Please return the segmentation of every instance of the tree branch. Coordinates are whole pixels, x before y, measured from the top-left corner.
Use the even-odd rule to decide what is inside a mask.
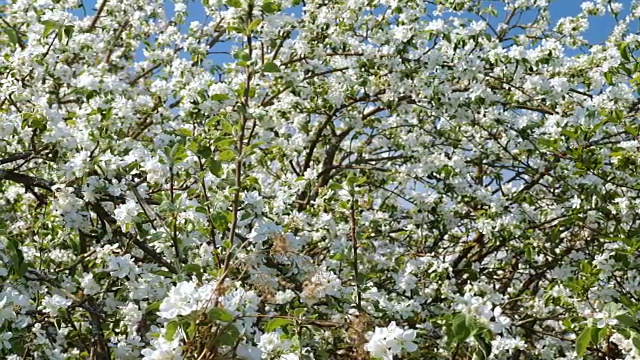
[[[28,188],[38,188],[46,190],[52,192],[52,188],[53,184],[49,181],[39,178],[28,175],[17,173],[12,171],[0,170],[0,180],[6,180],[16,182],[22,184]]]

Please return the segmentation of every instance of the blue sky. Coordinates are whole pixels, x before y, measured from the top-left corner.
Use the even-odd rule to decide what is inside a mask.
[[[590,17],[590,27],[584,36],[592,43],[598,43],[604,41],[609,35],[615,24],[615,21],[609,14],[602,17]],[[580,12],[580,6],[583,0],[552,0],[550,7],[551,18],[554,22],[563,17],[574,16]],[[205,16],[202,10],[201,0],[188,0],[188,13],[189,11],[188,21],[196,21],[204,22]],[[83,0],[88,14],[93,14],[95,11],[95,4],[102,0]],[[617,0],[625,6],[622,15],[627,14],[631,4],[632,0]],[[166,9],[169,14],[173,13],[173,6],[171,0],[164,2],[167,4]],[[82,16],[82,11],[75,13]],[[0,0],[0,5],[6,1]]]
[[[591,43],[600,43],[607,39],[608,36],[615,25],[615,21],[609,13],[605,16],[601,17],[590,17],[590,26],[588,30],[585,34],[585,38]],[[550,12],[552,19],[556,21],[562,17],[575,16],[580,12],[580,6],[583,1],[579,0],[556,0],[551,3]],[[619,0],[617,1],[623,4],[623,9],[621,16],[628,14],[632,0]]]
[[[607,15],[598,17],[590,17],[590,26],[584,35],[591,44],[600,43],[606,40],[615,25],[615,21],[611,15]],[[577,15],[580,11],[580,6],[584,0],[551,0],[550,11],[553,24],[564,17]],[[187,23],[191,21],[199,21],[204,24],[207,20],[202,8],[201,0],[187,0],[188,7],[187,8],[188,12]],[[95,13],[96,4],[103,0],[83,0],[86,10],[87,15],[91,15]],[[231,56],[219,55],[215,55],[211,58],[217,63],[224,63],[232,60]],[[628,14],[632,0],[617,0],[624,5],[621,16]],[[173,0],[165,0],[165,6],[168,17],[173,14]],[[227,51],[231,45],[229,44],[220,44],[216,50],[222,50]],[[567,55],[575,54],[581,52],[578,50],[567,49]],[[79,10],[73,12],[79,16],[83,16],[83,11]],[[5,3],[7,0],[0,0],[0,4]],[[497,8],[502,5],[496,5]]]

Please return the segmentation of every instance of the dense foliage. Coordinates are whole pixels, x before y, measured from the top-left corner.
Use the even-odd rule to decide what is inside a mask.
[[[638,65],[640,3],[605,0],[583,2],[579,16],[552,20],[547,0],[204,0],[200,2],[145,0],[104,0],[84,5],[77,0],[9,0],[0,10],[0,357],[8,359],[569,359],[640,359],[640,183]],[[582,36],[594,16],[612,17],[617,24],[604,44],[591,44]]]

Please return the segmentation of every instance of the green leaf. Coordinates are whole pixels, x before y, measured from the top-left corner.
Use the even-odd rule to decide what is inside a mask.
[[[485,356],[483,351],[480,349],[477,349],[473,355],[472,360],[486,360],[487,357]]]
[[[354,175],[349,175],[347,178],[346,183],[348,186],[352,186],[358,183],[358,178]]]
[[[12,28],[4,28],[3,30],[8,37],[10,42],[15,45],[16,44],[18,44],[19,40],[16,30]]]
[[[43,36],[43,38],[46,38],[51,32],[57,28],[58,28],[59,24],[56,22],[52,20],[46,20],[41,23],[44,25]]]
[[[197,264],[187,264],[182,267],[182,271],[186,273],[201,273],[202,271],[201,266]]]
[[[231,145],[235,144],[236,140],[232,138],[226,137],[220,137],[216,139],[214,143],[217,148],[221,150],[229,148]]]
[[[157,270],[152,272],[156,275],[162,276],[166,278],[170,279],[173,277],[173,273],[170,272],[165,270]]]
[[[244,32],[242,27],[236,26],[230,25],[232,26],[227,26],[227,29],[228,31],[233,33],[244,34]]]
[[[591,341],[591,327],[586,327],[581,334],[577,337],[575,346],[576,348],[576,352],[579,357],[583,357],[586,353],[587,348],[589,344]]]
[[[628,45],[625,43],[623,42],[618,45],[618,47],[619,51],[622,58],[626,61],[630,61],[631,59],[630,57]]]
[[[24,262],[24,258],[22,250],[20,249],[20,245],[15,239],[9,238],[7,242],[7,254],[11,262],[11,266],[13,273],[21,277],[25,275],[28,270],[28,265]]]
[[[65,26],[63,31],[65,36],[67,39],[71,39],[71,38],[73,35],[75,29],[74,26],[70,25],[66,25],[68,26]]]
[[[31,122],[30,124],[33,128],[44,131],[47,127],[47,122],[46,118],[38,116],[36,117],[31,118]]]
[[[234,132],[234,126],[228,121],[222,121],[221,124],[220,124],[224,132],[228,134],[233,134]]]
[[[230,99],[230,96],[226,94],[212,94],[209,96],[211,100],[216,101],[224,101]]]
[[[171,321],[167,324],[166,329],[165,338],[170,341],[172,341],[179,326],[179,322],[175,320]]]
[[[184,160],[188,157],[185,146],[179,142],[176,142],[171,148],[168,153],[168,157],[171,161],[174,164],[178,163]]]
[[[264,13],[268,15],[278,12],[280,10],[279,6],[272,1],[264,1],[261,8]]]
[[[242,7],[242,3],[241,0],[227,0],[226,3],[227,5],[231,7],[238,8]]]
[[[620,315],[625,313],[625,311],[621,309],[619,303],[609,302],[603,306],[602,312],[603,312],[610,315],[611,316],[615,316]]]
[[[280,72],[280,69],[278,65],[273,62],[268,62],[263,65],[262,71],[268,73]]]
[[[201,157],[205,159],[209,159],[211,157],[212,153],[212,151],[210,147],[202,146],[197,150],[197,154]]]
[[[161,301],[157,301],[148,305],[145,309],[145,313],[148,314],[153,313],[159,310],[160,304],[161,306]]]
[[[562,130],[561,133],[562,134],[572,139],[577,139],[578,135],[578,134],[566,128]]]
[[[473,322],[471,317],[465,314],[459,314],[454,317],[452,324],[452,329],[455,341],[459,343],[466,341],[472,333],[473,329]]]
[[[265,333],[268,333],[273,331],[279,328],[283,327],[292,323],[293,322],[289,319],[283,318],[272,318],[265,326],[265,330],[264,328]]]
[[[636,302],[632,300],[628,297],[624,295],[620,295],[619,301],[625,306],[632,308],[636,306]],[[628,238],[623,239],[625,240],[620,240],[624,242],[625,242],[629,240]],[[631,247],[635,245],[632,245],[626,244]]]
[[[604,77],[606,81],[609,86],[613,86],[614,85],[612,76],[611,72],[605,72],[604,75]]]
[[[638,333],[634,332],[631,335],[631,339],[633,344],[636,349],[640,349],[640,336]]]
[[[196,333],[198,326],[198,325],[195,318],[192,318],[191,320],[186,327],[186,331],[185,331],[187,338],[188,339],[192,339],[193,337]]]
[[[219,212],[215,213],[211,216],[214,226],[217,230],[222,232],[223,231],[227,230],[229,224],[229,220],[227,216],[224,212]]]
[[[177,130],[178,133],[183,136],[188,137],[193,135],[193,131],[189,129],[185,128],[181,128]]]
[[[572,328],[572,322],[570,318],[565,318],[562,322],[564,328],[568,330]]]
[[[219,178],[221,177],[223,173],[223,169],[220,161],[213,159],[209,159],[208,162],[208,167],[211,174]]]
[[[251,59],[251,57],[249,53],[245,51],[238,51],[233,54],[233,57],[238,60],[245,61],[250,61]]]
[[[262,21],[261,19],[255,19],[249,24],[247,28],[248,32],[250,32],[258,28],[260,25]]]
[[[533,261],[534,258],[536,254],[532,246],[530,245],[526,245],[525,248],[525,256],[529,261]]]
[[[639,331],[640,331],[640,327],[633,317],[627,314],[620,314],[615,317],[618,322],[625,326],[625,327]]]
[[[235,317],[231,313],[224,309],[220,308],[212,308],[212,309],[208,311],[208,316],[211,321],[215,321],[230,322],[234,321]]]
[[[158,212],[162,214],[168,214],[173,213],[177,211],[177,207],[170,201],[169,200],[165,200],[159,205],[158,210]]]
[[[596,326],[595,326],[591,328],[591,343],[595,345],[598,345],[602,340],[606,334],[605,328],[600,328]]]
[[[556,140],[541,138],[537,140],[540,144],[546,147],[548,147],[555,150],[558,146],[558,142]]]
[[[74,253],[79,253],[80,249],[79,245],[79,241],[76,239],[69,237],[67,240]]]
[[[477,333],[473,335],[473,336],[477,343],[479,347],[478,351],[476,351],[476,355],[477,354],[479,359],[486,359],[491,355],[492,349],[491,342],[485,338],[482,333]]]
[[[634,136],[638,136],[638,134],[639,132],[637,127],[636,126],[632,126],[628,125],[630,126],[625,126],[624,128],[626,132]]]
[[[236,156],[233,150],[225,150],[218,155],[218,159],[221,161],[229,161],[235,158]]]
[[[235,326],[229,325],[219,334],[215,341],[217,345],[228,346],[232,346],[236,345],[236,343],[241,334]]]

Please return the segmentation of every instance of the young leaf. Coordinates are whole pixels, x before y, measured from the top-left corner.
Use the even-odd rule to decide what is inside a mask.
[[[284,326],[291,324],[293,322],[289,319],[283,318],[272,318],[266,325],[264,330],[266,334]]]
[[[232,314],[226,310],[221,308],[212,308],[212,309],[208,311],[208,315],[209,319],[213,321],[231,322],[235,319],[234,318],[233,314]]]
[[[201,273],[202,269],[201,269],[200,265],[196,264],[187,264],[182,267],[182,271],[185,273]]]
[[[264,1],[261,8],[264,14],[269,15],[275,13],[280,10],[278,5],[276,4],[272,1]]]
[[[254,30],[258,28],[262,22],[262,20],[260,19],[256,19],[252,21],[247,28],[247,29],[249,33]]]
[[[473,322],[470,316],[461,313],[455,316],[452,322],[452,329],[456,342],[460,343],[468,339],[471,334],[473,330]]]
[[[620,52],[621,57],[626,61],[630,61],[631,60],[629,52],[629,49],[627,44],[623,42],[618,45],[618,48]]]
[[[215,228],[219,231],[223,231],[227,230],[229,222],[228,218],[225,214],[221,212],[217,212],[212,215],[212,221],[214,225]]]
[[[235,158],[236,157],[235,153],[231,150],[225,150],[218,155],[218,159],[221,161],[229,161]]]
[[[4,28],[3,30],[8,37],[10,42],[15,45],[15,43],[16,45],[19,41],[18,35],[15,29],[11,28]]]
[[[225,328],[217,337],[215,342],[220,345],[227,346],[234,346],[241,334],[235,326],[231,324]]]
[[[59,26],[59,25],[56,21],[50,20],[46,20],[42,21],[42,23],[44,26],[43,34],[43,38],[47,38],[49,34]]]
[[[211,157],[212,153],[212,151],[210,147],[206,146],[202,146],[197,150],[197,154],[201,157],[205,159],[209,159]]]
[[[211,174],[219,178],[222,176],[223,170],[222,166],[220,161],[213,159],[209,159],[208,162],[208,167]]]
[[[482,332],[480,332],[473,335],[473,336],[477,344],[478,344],[479,350],[482,354],[482,359],[486,359],[490,356],[492,351],[492,347],[491,343],[488,339],[483,336]],[[484,329],[485,332],[487,332],[487,329]]]
[[[173,320],[168,323],[166,327],[166,331],[165,336],[167,340],[172,341],[179,326],[179,322],[177,320]]]
[[[213,94],[209,95],[209,98],[214,101],[224,101],[230,99],[229,95],[225,94]]]
[[[591,341],[591,327],[586,327],[581,334],[577,337],[575,346],[578,357],[583,357],[586,353],[587,348],[589,344]]]
[[[280,69],[278,65],[273,62],[268,62],[264,64],[262,69],[263,71],[264,72],[269,73],[280,72]]]
[[[632,332],[631,335],[631,339],[634,346],[637,350],[640,350],[640,334],[636,333],[637,332]]]
[[[244,61],[246,62],[251,60],[251,56],[248,52],[244,51],[237,51],[237,52],[233,54],[233,57],[238,60]]]
[[[615,317],[622,325],[623,325],[628,328],[633,329],[637,331],[640,331],[640,325],[636,322],[634,318],[633,318],[627,314],[620,314]]]

